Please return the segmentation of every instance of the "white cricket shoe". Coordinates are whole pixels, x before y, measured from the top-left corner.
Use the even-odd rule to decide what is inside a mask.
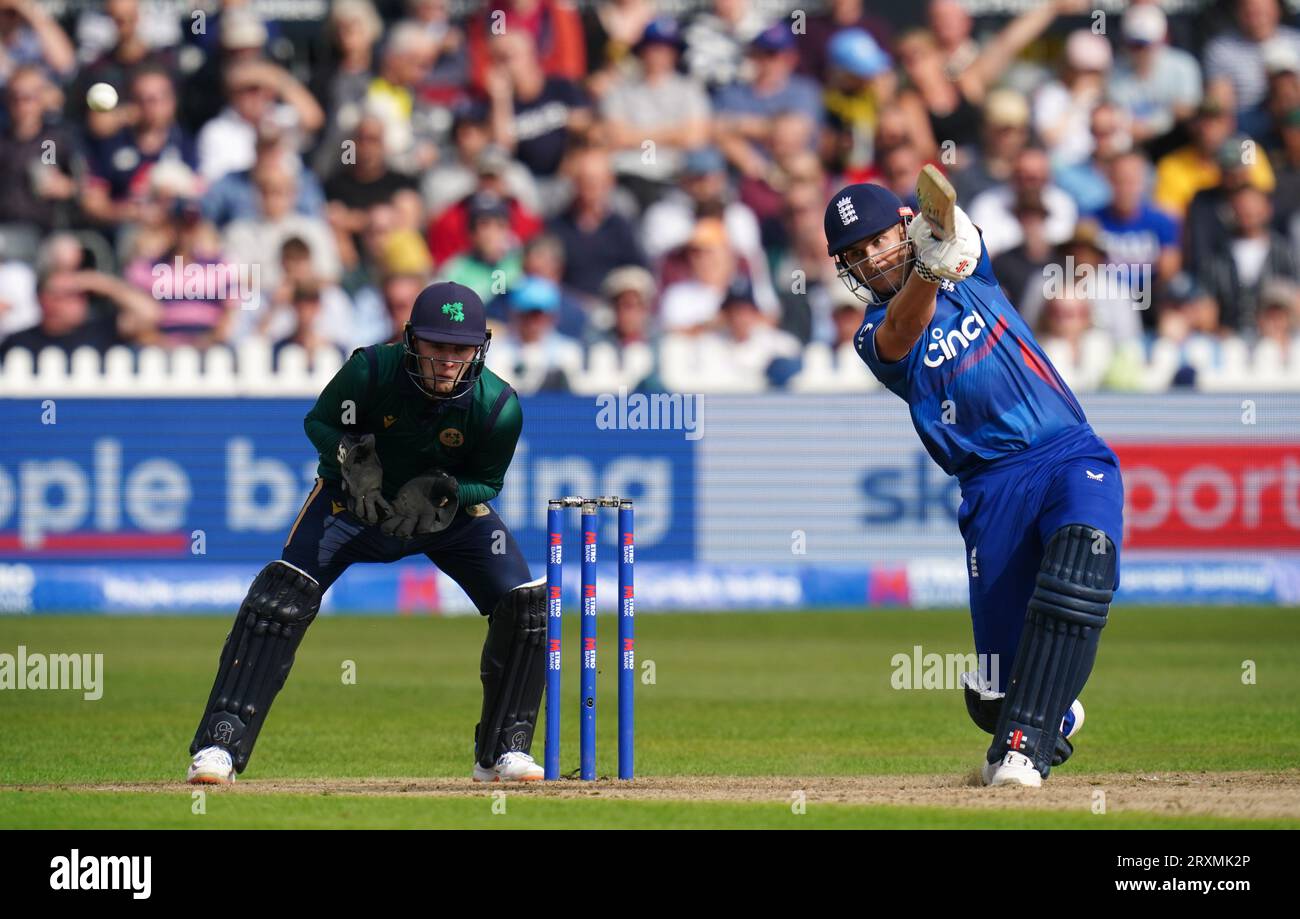
[[[982,776],[984,784],[989,786],[1016,785],[1031,787],[1041,787],[1042,777],[1029,757],[1013,751],[1008,751],[1000,762],[986,763],[982,768]]]
[[[226,749],[216,746],[202,748],[194,757],[189,767],[186,782],[192,784],[233,784],[237,778],[230,753]]]
[[[537,764],[531,755],[512,751],[499,756],[493,768],[484,768],[476,761],[473,772],[473,779],[477,782],[530,782],[543,780],[545,774],[543,768]]]

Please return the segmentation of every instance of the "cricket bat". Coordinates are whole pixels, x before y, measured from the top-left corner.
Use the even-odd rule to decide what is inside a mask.
[[[955,215],[956,193],[948,179],[933,164],[928,164],[923,167],[917,180],[916,195],[921,211],[931,228],[935,237],[939,239],[949,239],[955,234]]]

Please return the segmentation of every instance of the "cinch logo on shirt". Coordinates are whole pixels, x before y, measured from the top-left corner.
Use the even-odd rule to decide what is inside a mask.
[[[927,367],[936,368],[948,360],[956,357],[968,348],[987,326],[982,317],[977,312],[965,317],[958,328],[954,328],[945,335],[942,328],[934,328],[931,333],[932,340],[928,343],[923,361]]]

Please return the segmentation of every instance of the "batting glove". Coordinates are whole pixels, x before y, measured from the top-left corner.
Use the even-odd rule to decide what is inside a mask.
[[[955,232],[950,239],[937,239],[928,221],[922,216],[913,217],[908,229],[908,238],[912,242],[917,272],[925,279],[936,283],[940,280],[961,281],[970,276],[978,264],[981,254],[981,245],[979,233],[961,208],[955,208]]]

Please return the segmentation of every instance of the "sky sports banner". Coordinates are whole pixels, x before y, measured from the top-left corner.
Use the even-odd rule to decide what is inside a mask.
[[[525,432],[497,507],[540,575],[547,498],[569,494],[631,496],[636,502],[638,604],[641,610],[965,605],[964,550],[955,524],[960,492],[920,448],[903,404],[892,396],[676,396],[677,403],[648,404],[635,393],[593,398],[535,396],[525,401]],[[230,612],[253,576],[279,549],[315,477],[315,457],[301,427],[308,404],[300,400],[0,400],[0,611]],[[1127,506],[1122,595],[1127,602],[1300,603],[1300,396],[1096,396],[1083,401],[1094,427],[1116,447],[1124,472]],[[330,591],[325,608],[335,612],[471,613],[458,588],[423,560],[391,566],[356,566]],[[613,547],[613,514],[606,514],[601,546]],[[577,545],[575,511],[569,538]]]

